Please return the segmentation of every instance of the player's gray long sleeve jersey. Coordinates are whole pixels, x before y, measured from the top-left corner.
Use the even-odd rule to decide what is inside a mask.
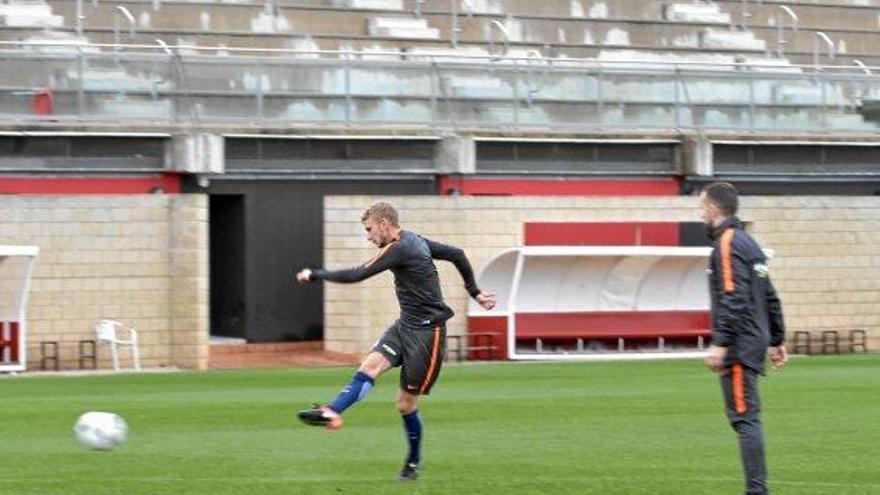
[[[312,271],[311,280],[325,280],[341,283],[353,283],[358,282],[390,269],[394,276],[395,288],[401,311],[400,318],[402,322],[412,326],[432,326],[441,324],[453,316],[454,312],[444,303],[437,270],[432,259],[450,261],[455,265],[464,280],[467,291],[471,297],[475,297],[481,292],[477,286],[471,265],[461,249],[433,241],[407,231],[400,231],[400,238],[384,247],[374,258],[359,266],[348,269],[333,271],[318,269]]]

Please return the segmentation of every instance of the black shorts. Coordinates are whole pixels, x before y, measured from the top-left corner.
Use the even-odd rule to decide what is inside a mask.
[[[444,325],[439,325],[432,327],[410,327],[397,320],[388,328],[374,346],[373,351],[378,352],[388,359],[393,367],[401,366],[400,381],[400,389],[415,395],[428,395],[439,375],[445,355],[445,343],[446,331]]]

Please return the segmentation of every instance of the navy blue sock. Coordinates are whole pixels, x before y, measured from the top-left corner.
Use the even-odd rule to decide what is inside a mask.
[[[352,379],[350,383],[343,388],[329,406],[334,412],[341,413],[358,401],[363,399],[367,395],[374,385],[374,380],[368,374],[361,372],[357,372]]]
[[[409,454],[406,461],[408,463],[419,464],[421,459],[420,456],[420,447],[422,435],[422,424],[417,410],[411,413],[402,415],[405,430],[409,443]]]

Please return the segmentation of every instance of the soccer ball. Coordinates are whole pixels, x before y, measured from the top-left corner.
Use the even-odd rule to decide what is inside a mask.
[[[99,450],[110,450],[125,441],[128,431],[128,426],[122,417],[116,414],[107,412],[88,412],[81,415],[77,420],[74,426],[75,437],[79,443],[88,448]]]

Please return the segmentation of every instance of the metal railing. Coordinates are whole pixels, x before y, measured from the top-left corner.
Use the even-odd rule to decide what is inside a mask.
[[[814,37],[813,56],[814,65],[818,71],[820,64],[820,41],[823,42],[828,50],[828,60],[834,60],[836,48],[835,49],[835,44],[827,34],[822,31],[814,31],[815,39]]]
[[[120,21],[120,17],[124,17],[129,26],[129,37],[134,38],[136,31],[136,21],[129,9],[119,4],[114,10],[114,26],[113,30],[114,36],[114,43],[116,46],[116,51],[119,51],[123,45],[121,41]]]
[[[502,22],[496,19],[492,19],[486,25],[486,31],[485,35],[490,54],[495,52],[495,37],[493,33],[497,31],[500,34],[503,50],[498,56],[503,57],[507,55],[510,47],[510,35],[508,30]]]
[[[83,45],[57,53],[58,43],[0,42],[0,71],[7,75],[0,90],[0,119],[19,121],[53,120],[181,122],[181,114],[195,127],[211,122],[270,123],[332,123],[365,125],[410,124],[443,127],[463,126],[584,130],[597,129],[705,129],[878,132],[878,125],[858,112],[864,100],[880,100],[880,79],[866,66],[763,65],[738,62],[680,62],[547,58],[536,52],[520,57],[381,52],[320,51],[152,45]],[[52,88],[55,104],[52,115],[35,115],[25,91],[39,87]]]
[[[792,9],[786,5],[779,5],[778,8],[790,19],[791,23],[790,27],[791,31],[791,39],[793,39],[799,28],[800,21],[798,17]],[[775,20],[777,31],[777,54],[779,57],[783,57],[785,52],[784,45],[789,41],[784,38],[784,30],[783,19],[777,19]]]

